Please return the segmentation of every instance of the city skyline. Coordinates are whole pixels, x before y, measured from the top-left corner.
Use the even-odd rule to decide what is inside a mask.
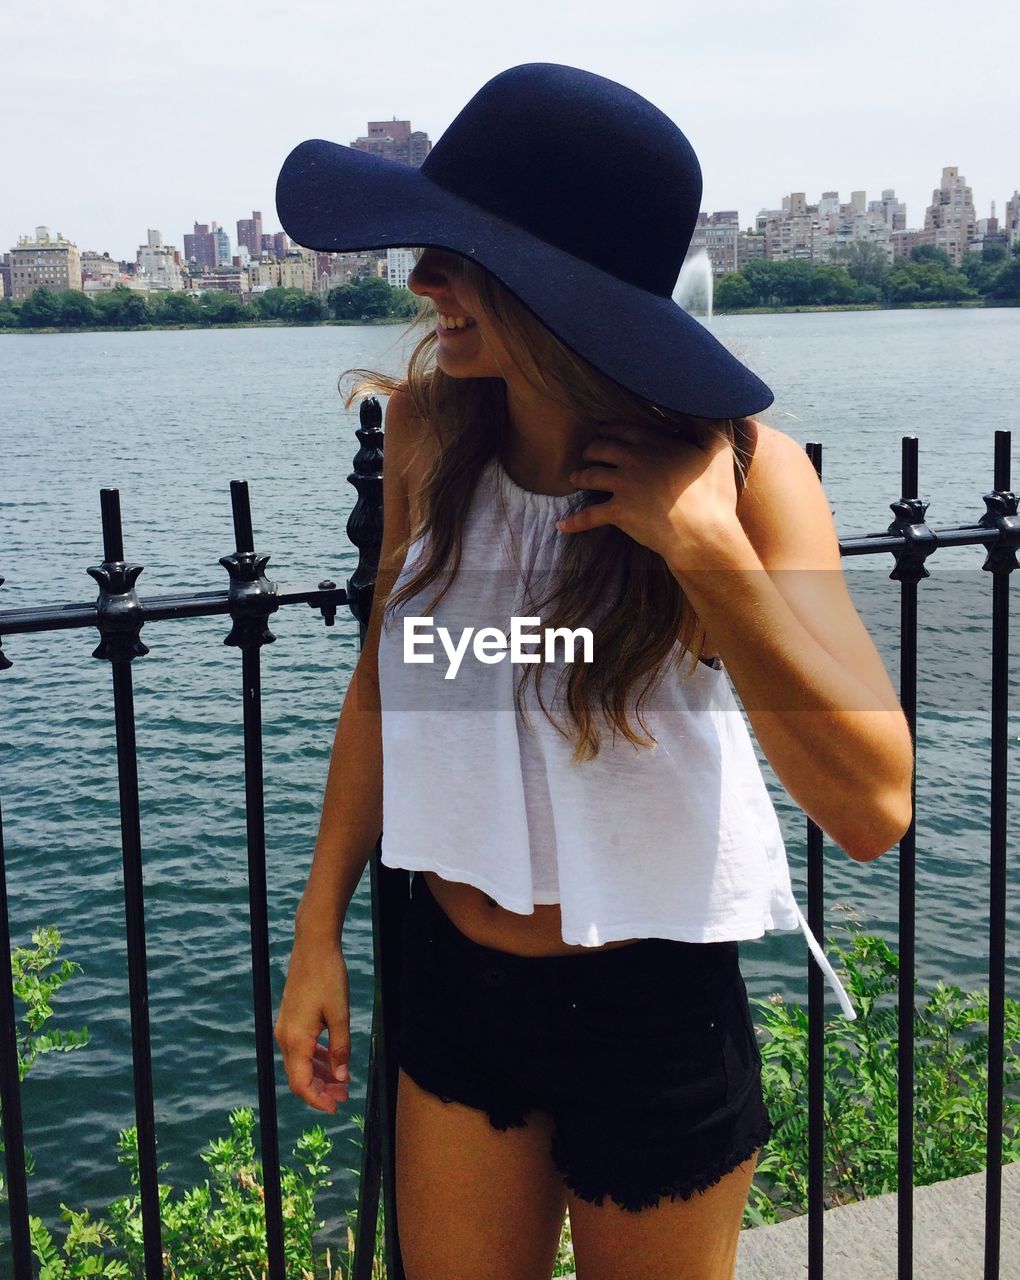
[[[118,254],[104,245],[86,244],[62,228],[55,227],[50,223],[40,222],[23,232],[8,246],[0,242],[0,256],[16,247],[20,240],[31,241],[38,229],[46,228],[54,239],[59,234],[76,245],[82,253],[108,253],[113,261],[134,262],[138,251],[146,247],[146,239],[141,237],[132,251],[126,254]],[[754,231],[759,215],[780,210],[797,193],[805,194],[807,206],[818,205],[825,192],[814,195],[809,191],[795,188],[749,215],[738,209],[740,231]],[[207,223],[200,225],[196,218],[192,223],[193,230],[215,228],[226,234],[232,256],[243,242],[238,236],[238,227],[243,223],[251,223],[252,210],[248,215],[231,220],[209,219]],[[978,196],[973,197],[978,220],[988,218],[992,203],[1001,227],[1009,200],[1015,197],[1020,186],[1020,181],[1001,200],[994,197],[983,206]],[[165,231],[161,225],[144,229],[147,237],[154,231],[160,232],[164,243],[181,252],[182,260],[189,260],[185,250],[187,240],[191,239],[193,231],[182,232],[178,235]],[[911,230],[921,230],[925,224],[925,211],[939,189],[937,181],[916,220],[907,207],[905,227]],[[288,239],[281,231],[266,230],[273,225],[274,218],[261,213],[260,229],[263,239],[270,237]],[[864,191],[869,203],[887,192],[893,192],[899,201],[899,190],[894,186],[882,188],[881,192]],[[829,188],[838,195],[840,202],[848,203],[857,188]],[[723,211],[706,208],[703,204],[701,213],[710,215]],[[964,172],[961,178],[966,180],[968,175]]]
[[[958,166],[972,188],[979,219],[1002,209],[1020,182],[1009,148],[1007,122],[1020,117],[1020,87],[1006,60],[1018,22],[1011,7],[994,0],[982,7],[981,22],[961,23],[957,8],[941,2],[893,7],[860,0],[851,13],[809,10],[791,2],[763,10],[746,0],[733,0],[724,22],[697,22],[660,2],[633,0],[624,10],[567,0],[557,5],[520,0],[512,27],[483,11],[439,2],[426,23],[404,0],[394,0],[379,28],[381,57],[365,57],[351,18],[318,0],[298,0],[285,10],[261,0],[239,7],[182,0],[171,23],[143,9],[130,14],[110,0],[75,6],[68,0],[51,0],[5,30],[7,89],[27,109],[4,113],[0,128],[6,176],[0,207],[0,245],[5,251],[42,224],[88,248],[130,261],[151,227],[178,246],[192,223],[218,221],[234,239],[234,222],[261,208],[266,232],[279,231],[273,196],[276,175],[288,151],[306,137],[322,137],[347,144],[364,133],[367,120],[408,119],[435,142],[470,96],[495,73],[522,61],[563,61],[618,80],[650,98],[689,135],[703,166],[705,211],[738,209],[742,227],[793,191],[805,191],[813,203],[826,191],[866,190],[871,200],[890,187],[907,207],[908,226],[918,227],[944,166]],[[245,30],[261,33],[241,54]]]

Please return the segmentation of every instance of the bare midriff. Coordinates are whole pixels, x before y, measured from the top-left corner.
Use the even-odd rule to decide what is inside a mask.
[[[594,947],[563,942],[559,904],[536,904],[533,914],[525,915],[503,909],[489,896],[472,885],[446,880],[433,871],[424,871],[423,875],[430,890],[445,913],[458,930],[481,945],[523,956],[542,956],[587,953],[630,945],[639,939],[616,940]]]

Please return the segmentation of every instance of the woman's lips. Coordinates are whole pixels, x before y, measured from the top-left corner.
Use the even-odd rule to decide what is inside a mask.
[[[457,337],[473,330],[476,326],[472,325],[461,328],[445,328],[441,323],[437,321],[435,331],[438,335],[449,338]]]

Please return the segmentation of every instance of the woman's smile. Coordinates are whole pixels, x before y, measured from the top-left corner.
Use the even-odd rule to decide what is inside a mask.
[[[474,326],[476,322],[472,317],[468,316],[450,313],[446,314],[440,312],[438,315],[440,325],[446,329],[460,329]]]
[[[434,330],[441,340],[457,339],[462,335],[477,327],[475,320],[462,316],[447,315],[440,313]]]

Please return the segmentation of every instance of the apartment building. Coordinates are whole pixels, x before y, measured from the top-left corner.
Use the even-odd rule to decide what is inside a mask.
[[[795,192],[783,198],[781,210],[760,210],[756,220],[756,229],[765,239],[765,256],[770,260],[795,260],[822,261],[824,257],[824,244],[827,234],[821,224],[818,205],[807,205],[805,192]]]
[[[243,246],[247,248],[251,261],[258,262],[263,252],[262,212],[254,210],[250,219],[241,219],[237,221],[237,242],[239,250]]]
[[[71,289],[81,291],[83,287],[80,250],[77,245],[67,240],[58,232],[56,238],[51,238],[48,227],[37,226],[34,237],[22,236],[11,252],[11,297],[17,301],[26,298],[37,288],[45,286],[56,292]]]
[[[367,125],[367,133],[348,144],[353,148],[415,167],[420,167],[433,145],[424,131],[411,131],[411,121],[394,118],[388,121],[370,121]]]
[[[707,253],[714,277],[737,270],[738,257],[739,215],[735,209],[710,213],[700,212],[692,236],[688,257],[703,250]]]
[[[404,248],[388,248],[386,252],[386,274],[390,286],[396,288],[406,288],[409,275],[414,266],[414,257],[410,249]]]
[[[1015,190],[1013,196],[1007,201],[1005,217],[1001,228],[1005,231],[1010,248],[1020,241],[1020,190]]]
[[[972,192],[956,166],[943,167],[940,186],[934,189],[931,203],[926,210],[924,230],[933,233],[932,243],[947,253],[953,265],[959,268],[976,234],[976,217]]]
[[[215,241],[208,224],[199,224],[195,222],[192,233],[185,233],[183,239],[185,260],[188,265],[200,268],[214,269],[217,264],[217,251]]]
[[[116,283],[125,283],[125,277],[119,262],[111,258],[109,252],[85,251],[81,255],[82,287],[87,294],[101,293],[111,290]]]
[[[164,244],[160,230],[147,229],[147,244],[138,247],[136,255],[136,273],[140,279],[145,281],[150,291],[158,292],[179,291],[183,289],[182,265],[180,251],[173,246]]]

